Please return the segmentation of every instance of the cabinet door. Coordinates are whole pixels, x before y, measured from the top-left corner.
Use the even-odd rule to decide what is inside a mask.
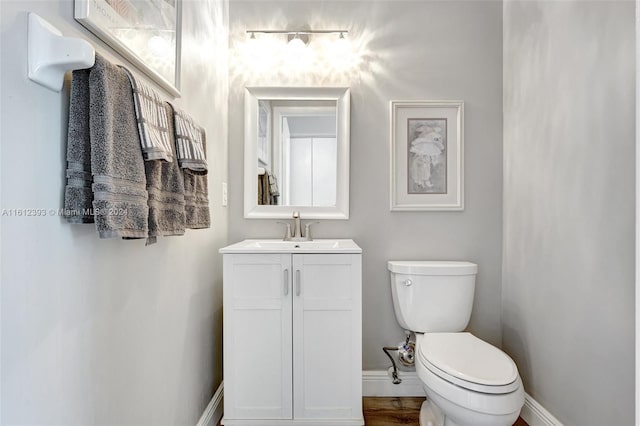
[[[361,313],[361,256],[357,254],[293,254],[294,294],[293,299],[294,419],[362,419]]]
[[[225,419],[292,419],[292,367],[291,256],[287,254],[224,254],[224,343]]]

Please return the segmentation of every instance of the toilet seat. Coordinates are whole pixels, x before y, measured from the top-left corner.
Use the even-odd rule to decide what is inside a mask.
[[[524,402],[524,391],[521,380],[516,369],[516,376],[513,382],[503,385],[485,385],[461,379],[452,374],[447,373],[441,368],[446,368],[451,371],[460,366],[456,363],[439,362],[438,367],[426,359],[425,353],[433,354],[429,346],[433,344],[432,336],[443,350],[457,350],[463,360],[465,359],[473,364],[468,368],[460,369],[459,373],[466,373],[466,377],[478,381],[487,381],[491,376],[486,377],[480,374],[469,374],[475,368],[479,368],[477,359],[471,351],[476,345],[464,343],[477,338],[471,335],[472,339],[468,336],[459,339],[456,337],[448,338],[454,341],[451,346],[447,346],[446,337],[442,338],[444,334],[452,334],[461,335],[469,333],[416,333],[416,371],[422,383],[428,398],[435,402],[441,409],[447,405],[446,412],[463,410],[473,412],[485,415],[496,416],[514,416],[514,422]],[[491,422],[485,423],[469,421],[463,424],[512,424],[513,422],[501,423],[495,419]],[[508,356],[498,349],[482,341],[485,346],[493,349],[513,363]],[[494,382],[507,381],[511,378],[506,375],[500,380],[494,377]],[[487,347],[481,346],[481,350]],[[498,355],[497,359],[503,358]]]
[[[441,378],[460,387],[477,392],[489,394],[504,394],[516,391],[520,385],[517,368],[512,359],[499,349],[481,340],[469,333],[426,333],[417,335],[417,360],[431,372]]]

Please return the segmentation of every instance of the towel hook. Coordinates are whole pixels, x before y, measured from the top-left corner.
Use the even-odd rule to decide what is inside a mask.
[[[70,70],[91,68],[95,62],[95,51],[92,45],[83,39],[72,37],[64,37],[59,30],[36,14],[31,12],[28,15],[28,77],[33,81],[52,90],[59,92],[62,88],[65,73]]]

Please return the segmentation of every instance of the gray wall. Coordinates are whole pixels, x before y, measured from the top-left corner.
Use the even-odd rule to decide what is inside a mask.
[[[393,312],[386,261],[392,259],[462,259],[476,262],[480,265],[475,302],[470,329],[483,339],[501,345],[500,317],[502,212],[502,3],[495,1],[373,1],[327,1],[253,2],[232,0],[230,4],[230,24],[231,40],[229,124],[230,243],[252,237],[281,238],[283,229],[273,221],[243,219],[243,86],[310,85],[347,85],[351,87],[351,218],[347,221],[324,221],[313,229],[315,238],[341,237],[352,238],[363,248],[363,297],[364,333],[363,360],[365,369],[384,369],[389,363],[381,349],[382,345],[396,344],[404,337]],[[389,212],[389,100],[465,100],[465,212]],[[352,42],[362,54],[362,62],[351,72],[329,73],[320,65],[312,71],[298,72],[285,65],[255,73],[238,59],[248,29],[264,28],[285,29],[306,25],[315,28],[348,28]]]
[[[634,424],[634,116],[634,3],[618,1],[529,1],[523,2],[507,1],[504,6],[504,194],[503,346],[516,360],[528,393],[566,425],[594,426],[599,425],[629,426]]]
[[[227,6],[223,0],[189,1],[184,1],[183,97],[175,101],[207,129],[213,226],[210,230],[188,231],[184,237],[160,238],[156,245],[145,247],[143,241],[99,240],[93,225],[67,225],[58,217],[1,217],[1,366],[2,424],[115,425],[194,425],[221,381],[221,262],[216,250],[227,243],[228,218],[226,208],[220,207],[221,183],[227,176]],[[57,94],[26,79],[26,11],[35,11],[67,35],[88,38],[103,55],[118,63],[122,59],[73,20],[73,1],[2,1],[1,26],[1,209],[35,208],[60,209],[64,184],[68,88]]]

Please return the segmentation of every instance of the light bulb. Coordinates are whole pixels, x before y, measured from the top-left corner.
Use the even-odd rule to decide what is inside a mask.
[[[256,38],[255,33],[251,33],[249,39],[247,40],[246,47],[248,50],[250,54],[255,54],[259,52],[260,52],[259,40]]]
[[[304,41],[298,37],[297,33],[296,36],[289,41],[288,43],[289,49],[295,52],[303,52],[306,47],[306,45]]]
[[[293,70],[302,71],[308,67],[311,60],[312,49],[308,49],[304,39],[297,34],[290,39],[286,47],[286,57],[287,65]]]
[[[345,38],[344,33],[340,33],[339,38],[335,41],[334,48],[335,54],[338,56],[344,56],[349,54],[350,52],[350,44],[349,40]]]
[[[250,64],[250,67],[260,72],[267,70],[274,65],[274,43],[267,37],[256,36],[255,33],[249,33],[251,34],[246,43],[244,51],[247,64]]]
[[[353,54],[350,41],[346,37],[345,39],[344,33],[340,33],[339,38],[334,42],[333,49],[333,61],[335,66],[340,69],[347,69],[351,67],[353,59]]]

